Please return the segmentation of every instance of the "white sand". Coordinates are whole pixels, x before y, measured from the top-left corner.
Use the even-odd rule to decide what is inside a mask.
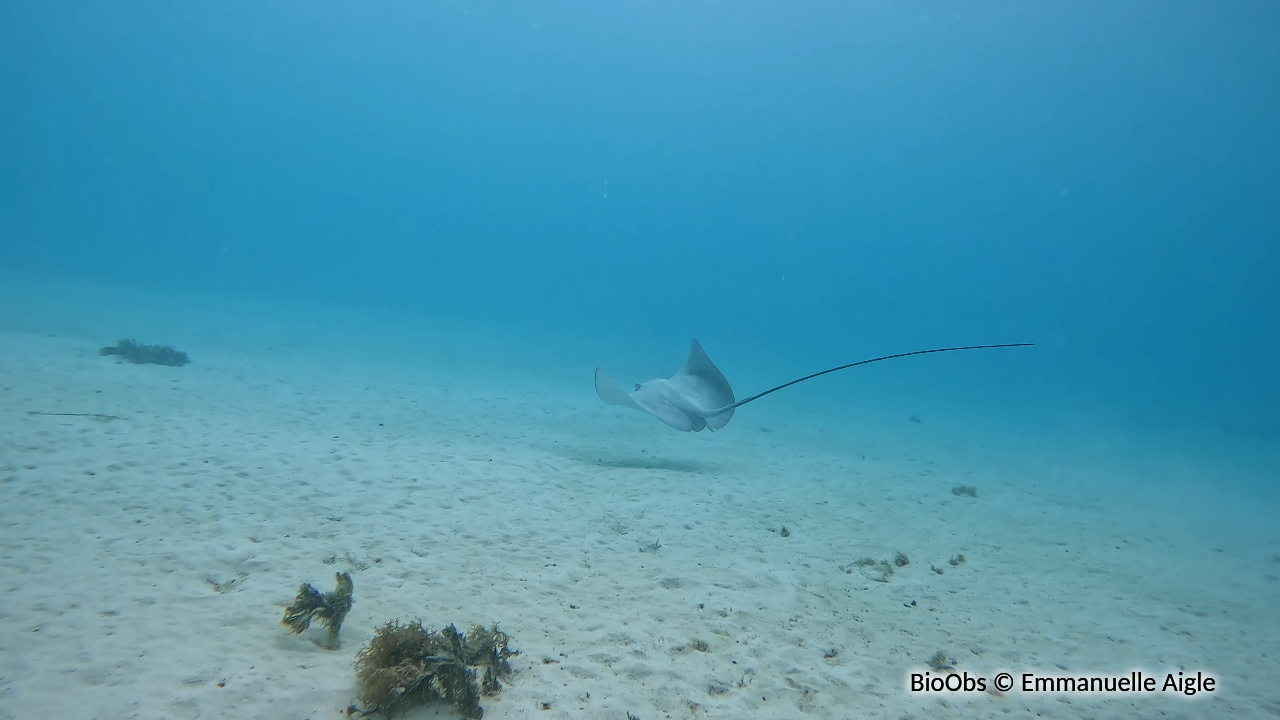
[[[1230,481],[1235,470],[1161,453],[1158,438],[1114,445],[1072,437],[1011,446],[1014,430],[948,420],[815,428],[801,415],[775,416],[761,402],[719,434],[680,435],[641,415],[601,405],[589,389],[590,357],[578,388],[562,376],[514,375],[434,356],[380,361],[319,352],[321,341],[271,344],[266,305],[240,343],[230,317],[143,319],[118,330],[100,296],[7,313],[0,346],[0,718],[339,718],[356,701],[353,655],[385,620],[419,618],[428,625],[500,622],[521,653],[503,693],[484,702],[487,718],[638,718],[1187,717],[1280,715],[1280,572],[1276,494]],[[975,676],[1003,670],[1080,673],[1204,669],[1219,678],[1220,690],[1206,697],[916,696],[905,691],[905,676],[941,648]],[[278,620],[302,581],[329,591],[335,570],[353,573],[356,601],[336,653],[319,648],[320,628],[295,637]],[[95,352],[125,333],[186,348],[195,362],[181,369],[120,364]],[[890,558],[900,550],[912,560],[885,584],[840,568],[860,557]],[[951,494],[959,482],[978,487],[977,499]],[[456,717],[437,707],[407,717]],[[28,413],[112,414],[116,419]]]

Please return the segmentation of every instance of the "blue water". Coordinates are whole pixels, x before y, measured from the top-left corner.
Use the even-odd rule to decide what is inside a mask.
[[[1266,1],[1083,4],[1057,1],[1031,3],[871,2],[765,3],[440,2],[3,3],[0,18],[0,268],[40,275],[342,303],[482,327],[650,346],[675,369],[691,336],[775,381],[874,355],[955,344],[1036,341],[1035,351],[963,360],[957,384],[1037,393],[1043,402],[1070,396],[1240,428],[1272,443],[1280,436],[1280,385],[1275,380],[1280,220],[1280,6]],[[936,392],[948,385],[937,364],[883,371],[930,375]],[[584,368],[612,358],[582,357]]]

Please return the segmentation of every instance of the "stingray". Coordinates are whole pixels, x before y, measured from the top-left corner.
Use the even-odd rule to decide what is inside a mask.
[[[601,368],[595,370],[595,388],[600,398],[607,404],[623,406],[649,413],[671,427],[683,431],[719,430],[728,424],[737,408],[795,384],[837,371],[881,361],[918,355],[956,351],[1030,346],[1034,343],[1018,343],[941,348],[901,353],[850,363],[804,376],[736,402],[729,382],[708,356],[698,341],[694,339],[684,366],[671,378],[659,378],[635,385],[635,390],[629,393]]]

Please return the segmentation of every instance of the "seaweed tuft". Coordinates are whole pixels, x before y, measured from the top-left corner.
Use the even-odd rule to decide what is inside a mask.
[[[494,627],[472,626],[465,636],[452,624],[438,631],[430,631],[417,621],[406,624],[392,621],[377,629],[369,644],[358,653],[356,663],[357,678],[366,712],[380,712],[391,715],[419,703],[437,700],[449,702],[470,720],[478,720],[483,714],[479,697],[494,695],[503,688],[499,679],[511,673],[509,658],[519,653],[509,647],[510,636]]]
[[[339,633],[341,625],[353,604],[353,583],[348,573],[335,573],[335,590],[322,595],[309,584],[302,584],[293,604],[286,608],[282,622],[292,629],[294,633],[300,633],[308,628],[313,618],[326,627],[327,631],[325,646],[330,649],[337,649],[339,645]]]
[[[951,670],[955,668],[956,661],[948,656],[943,650],[940,649],[925,662],[935,671]]]

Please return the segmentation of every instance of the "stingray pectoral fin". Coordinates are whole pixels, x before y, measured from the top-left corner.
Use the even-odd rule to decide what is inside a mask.
[[[693,413],[703,420],[706,427],[713,431],[723,428],[732,419],[735,400],[731,386],[721,371],[716,367],[698,341],[694,339],[684,366],[670,381]]]
[[[595,388],[598,395],[606,404],[617,405],[643,411],[645,410],[605,371],[601,368],[597,368],[595,372]]]

